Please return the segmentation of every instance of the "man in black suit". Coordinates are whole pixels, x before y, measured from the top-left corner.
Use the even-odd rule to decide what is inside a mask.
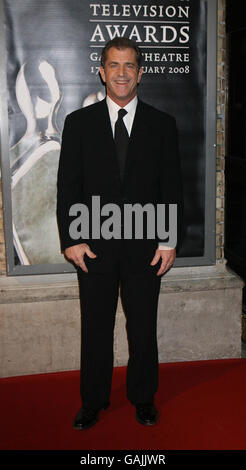
[[[57,213],[61,242],[61,247],[65,254],[77,267],[82,313],[81,362],[81,388],[82,406],[75,417],[73,425],[77,429],[87,429],[97,422],[100,410],[107,408],[109,404],[113,366],[113,339],[115,316],[120,286],[122,303],[126,316],[126,324],[129,346],[129,358],[127,370],[127,397],[136,408],[136,420],[143,425],[154,425],[158,419],[158,412],[153,401],[158,385],[158,354],[156,333],[158,300],[161,276],[173,265],[176,254],[175,246],[166,246],[159,237],[148,238],[148,220],[143,219],[143,236],[125,238],[125,226],[121,219],[121,235],[109,238],[98,235],[91,226],[93,218],[93,196],[100,196],[101,208],[114,203],[122,212],[127,204],[144,206],[150,203],[156,210],[157,204],[176,204],[178,211],[178,245],[180,237],[180,217],[182,209],[182,193],[176,124],[174,118],[137,99],[137,87],[142,77],[141,52],[134,42],[126,38],[115,38],[104,47],[101,60],[100,75],[106,86],[107,97],[102,101],[74,112],[67,116],[64,127],[58,175]],[[68,213],[74,204],[82,204],[87,207],[90,215],[90,236],[84,234],[83,239],[73,235],[70,224],[73,219]],[[81,218],[81,226],[85,223]]]

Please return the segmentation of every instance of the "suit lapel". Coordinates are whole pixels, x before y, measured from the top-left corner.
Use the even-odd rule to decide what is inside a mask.
[[[107,104],[105,97],[100,103],[99,111],[97,114],[98,123],[98,127],[100,134],[100,140],[102,143],[103,148],[104,158],[110,159],[112,168],[116,173],[120,174],[120,172],[116,153],[116,149],[115,142],[113,136],[111,123]]]
[[[129,145],[127,155],[125,166],[125,173],[124,182],[127,177],[127,175],[131,169],[131,167],[139,152],[141,148],[141,144],[144,136],[148,133],[148,122],[144,107],[144,103],[138,99],[138,102],[134,119],[130,137],[129,141]]]

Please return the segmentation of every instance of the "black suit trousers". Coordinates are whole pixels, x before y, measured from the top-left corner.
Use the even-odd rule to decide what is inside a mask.
[[[126,319],[126,327],[129,349],[129,357],[127,369],[127,397],[132,404],[151,402],[158,387],[158,359],[157,336],[157,314],[160,285],[160,276],[156,276],[160,263],[145,272],[130,269],[125,260],[124,251],[120,250],[112,268],[111,272],[101,273],[89,272],[85,273],[78,267],[78,275],[81,304],[81,392],[82,404],[87,407],[101,408],[110,403],[111,384],[114,361],[114,332],[115,318],[119,294],[120,294]],[[89,265],[94,261],[90,260]]]

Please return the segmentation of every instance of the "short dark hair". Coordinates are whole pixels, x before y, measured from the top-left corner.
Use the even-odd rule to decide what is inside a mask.
[[[101,58],[101,65],[103,68],[105,67],[106,57],[108,50],[113,47],[119,50],[123,50],[127,48],[129,48],[133,49],[136,53],[136,57],[139,69],[141,67],[142,57],[142,55],[140,49],[136,44],[136,43],[128,38],[124,37],[115,37],[115,38],[109,41],[104,47],[102,51]]]

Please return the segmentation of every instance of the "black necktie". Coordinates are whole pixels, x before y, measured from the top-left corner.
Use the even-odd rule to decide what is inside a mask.
[[[127,112],[125,109],[120,109],[118,112],[118,119],[115,124],[115,137],[114,135],[115,140],[117,155],[119,164],[120,172],[121,179],[123,179],[124,169],[127,152],[129,137],[127,130],[123,121],[123,118]]]

